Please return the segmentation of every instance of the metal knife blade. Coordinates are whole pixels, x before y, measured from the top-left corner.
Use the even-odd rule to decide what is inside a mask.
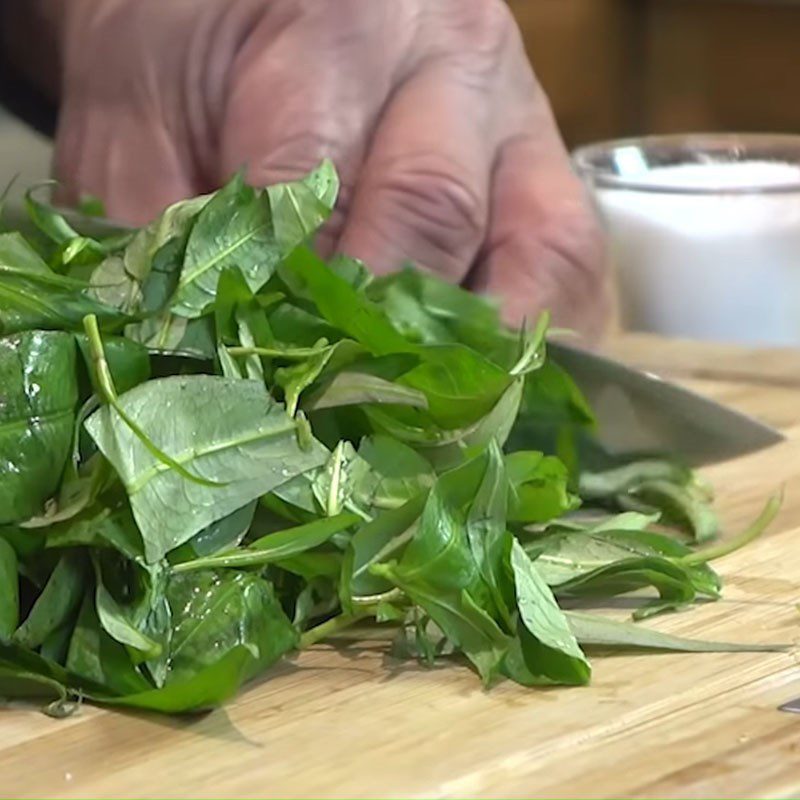
[[[585,395],[598,418],[598,441],[612,455],[646,452],[659,452],[676,457],[691,466],[700,466],[729,459],[772,446],[786,439],[779,431],[755,419],[660,378],[652,373],[637,371],[611,359],[559,342],[549,342],[548,352],[556,363],[567,371]]]
[[[800,698],[791,701],[786,703],[778,707],[778,710],[790,713],[800,714]]]

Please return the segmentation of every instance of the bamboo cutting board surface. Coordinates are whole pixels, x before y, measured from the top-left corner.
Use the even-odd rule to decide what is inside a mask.
[[[724,600],[648,623],[670,633],[723,640],[794,644],[790,653],[595,656],[591,688],[531,690],[506,683],[485,692],[467,668],[449,664],[432,670],[385,660],[381,641],[353,641],[318,648],[284,664],[224,709],[200,718],[177,720],[84,708],[72,718],[56,721],[23,707],[0,711],[0,795],[14,797],[526,797],[800,797],[800,716],[777,711],[777,705],[800,696],[800,612],[800,390],[787,379],[800,377],[800,355],[786,353],[782,375],[780,353],[762,359],[734,350],[718,351],[654,340],[622,340],[613,350],[639,365],[658,370],[660,365],[702,391],[786,429],[790,439],[778,447],[705,471],[718,490],[719,507],[728,533],[741,528],[758,513],[765,499],[783,484],[787,490],[783,510],[767,537],[716,564],[726,582]]]

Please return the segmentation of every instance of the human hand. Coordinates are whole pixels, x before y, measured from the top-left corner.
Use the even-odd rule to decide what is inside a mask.
[[[557,322],[592,334],[600,328],[607,310],[602,238],[580,181],[573,175],[546,98],[527,61],[517,27],[502,0],[335,0],[169,0],[68,0],[64,33],[64,76],[55,166],[66,200],[88,192],[103,199],[110,217],[142,224],[176,199],[214,189],[245,164],[249,181],[261,185],[298,177],[327,156],[335,162],[344,184],[340,203],[319,244],[358,257],[376,271],[394,270],[407,260],[498,298],[512,323],[548,307]]]

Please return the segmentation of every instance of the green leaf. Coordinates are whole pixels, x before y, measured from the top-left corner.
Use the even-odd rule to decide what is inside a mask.
[[[336,516],[325,518],[293,528],[273,533],[251,542],[248,546],[178,564],[173,567],[173,574],[195,571],[201,569],[242,568],[265,565],[283,560],[315,548],[323,544],[336,534],[348,529],[361,520],[356,514],[343,513]]]
[[[460,343],[486,355],[502,367],[510,368],[517,342],[515,336],[501,325],[498,308],[486,299],[426,272],[409,267],[371,282],[367,290],[368,296],[382,307],[398,329],[410,339],[428,345]]]
[[[142,540],[129,508],[125,506],[112,510],[101,506],[92,506],[72,520],[54,525],[46,531],[46,545],[47,549],[80,547],[107,548],[114,549],[130,561],[144,562],[144,553]]]
[[[75,346],[72,337],[66,334],[33,331],[0,339],[0,524],[27,519],[39,513],[44,503],[56,490],[71,447],[77,399],[77,384],[75,372]]]
[[[641,459],[597,472],[584,471],[580,477],[579,489],[582,496],[594,503],[621,509],[657,513],[667,520],[689,533],[696,542],[703,542],[712,539],[718,533],[718,521],[710,502],[712,498],[709,489],[698,481],[691,471],[679,464],[668,461],[649,459]]]
[[[519,411],[515,414],[509,438],[509,450],[540,450],[546,453],[558,455],[570,470],[577,469],[577,447],[593,429],[596,422],[590,407],[575,383],[563,369],[548,358],[541,367],[525,376],[523,397]]]
[[[67,692],[64,686],[57,681],[44,676],[29,672],[13,667],[0,665],[0,700],[19,698],[27,700],[34,698],[39,699],[43,698],[48,699],[67,700]]]
[[[428,401],[426,395],[420,391],[391,382],[370,374],[352,371],[342,371],[311,394],[303,403],[303,408],[309,412],[352,405],[359,406],[368,405],[401,405],[424,409],[428,409]],[[316,374],[310,380],[306,380],[306,387],[316,378]],[[304,374],[304,380],[311,376]]]
[[[19,624],[19,577],[17,571],[17,556],[15,551],[5,539],[0,538],[0,640],[8,640]]]
[[[378,477],[371,473],[369,464],[361,458],[349,442],[340,441],[323,467],[317,470],[312,482],[312,489],[318,505],[329,516],[335,515],[345,508],[355,511],[363,517],[368,518],[368,512],[360,506],[354,495],[358,489],[365,488],[368,493]]]
[[[90,297],[87,289],[76,285],[64,277],[34,272],[0,270],[0,334],[8,334],[36,329],[51,330],[79,330],[86,314],[95,314],[104,324],[118,325],[128,320],[125,314]]]
[[[507,504],[509,489],[502,453],[495,442],[489,447],[486,471],[467,515],[466,527],[469,544],[483,580],[489,588],[496,612],[509,630],[513,628],[510,611],[513,601],[507,589],[507,568],[511,538],[506,529]]]
[[[0,529],[0,539],[9,544],[16,554],[18,562],[24,562],[33,559],[40,554],[44,546],[44,538],[35,532],[28,531],[15,526],[2,526]]]
[[[254,345],[267,346],[273,343],[274,339],[271,333],[265,312],[261,307],[257,298],[251,290],[239,268],[227,268],[221,272],[217,290],[217,296],[214,308],[214,320],[217,341],[246,344],[241,341],[241,331],[243,324],[247,324],[254,339]]]
[[[568,491],[569,474],[566,468],[559,459],[538,452],[520,451],[508,455],[506,459],[509,481],[509,504],[508,521],[513,522],[532,523],[552,520],[576,508],[580,501]]]
[[[637,502],[637,507],[640,501],[646,508],[653,508],[662,513],[665,518],[672,521],[688,531],[695,542],[702,543],[715,538],[719,530],[719,523],[715,511],[702,496],[691,486],[677,486],[665,481],[648,481],[629,492]]]
[[[218,484],[210,485],[190,481],[155,458],[110,406],[100,409],[85,423],[88,430],[125,485],[144,542],[148,562],[155,562],[197,533],[298,474],[321,464],[327,454],[318,443],[305,451],[298,441],[297,423],[271,400],[262,383],[199,375],[152,380],[119,397],[119,404],[157,446],[194,474]]]
[[[90,194],[85,194],[81,196],[78,208],[79,213],[85,216],[96,217],[102,218],[106,216],[105,205],[101,198]]]
[[[348,602],[352,596],[363,596],[381,593],[391,588],[391,583],[371,573],[370,568],[378,562],[397,556],[410,540],[415,532],[415,526],[426,504],[428,492],[423,490],[400,507],[382,512],[370,522],[359,528],[352,538],[349,547],[349,556],[342,579],[342,592]]]
[[[315,467],[295,476],[275,488],[269,498],[265,502],[272,508],[275,501],[283,505],[282,511],[287,511],[282,515],[289,519],[296,519],[294,511],[298,509],[315,517],[320,515],[324,509],[318,506],[313,488],[314,482],[320,467]],[[288,507],[293,508],[289,512]]]
[[[313,235],[328,218],[335,204],[339,189],[339,180],[332,162],[325,159],[318,168],[299,181],[274,185],[267,188],[276,241],[286,253]]]
[[[493,439],[501,446],[505,444],[522,397],[523,381],[520,379],[513,381],[490,412],[475,423],[456,430],[444,430],[437,427],[421,413],[409,408],[395,409],[368,407],[364,409],[370,421],[376,429],[411,446],[439,471],[452,469],[463,463],[465,459],[484,450]]]
[[[0,269],[4,268],[12,273],[34,273],[46,276],[54,275],[46,263],[20,232],[8,232],[0,234]]]
[[[376,565],[371,568],[376,575],[387,578],[430,616],[447,636],[472,662],[485,682],[490,682],[498,672],[510,642],[509,638],[482,605],[488,592],[467,539],[464,507],[473,499],[485,477],[487,458],[479,458],[441,477],[428,498],[417,530],[398,564]]]
[[[180,316],[195,317],[205,312],[214,301],[220,274],[227,267],[239,267],[251,291],[256,292],[270,279],[282,259],[299,244],[329,215],[331,208],[325,202],[331,198],[331,165],[324,165],[320,171],[299,182],[269,188],[266,193],[260,193],[245,185],[241,175],[237,175],[229,184],[215,194],[200,214],[189,237],[183,267],[172,311]]]
[[[50,679],[64,686],[74,687],[81,690],[96,690],[100,688],[98,684],[83,680],[75,675],[71,675],[68,670],[37,653],[12,642],[0,640],[0,665],[5,668],[9,668],[45,677]]]
[[[237,176],[214,195],[200,213],[188,240],[184,261],[172,311],[180,316],[192,318],[202,315],[214,302],[220,275],[225,268],[239,266],[252,291],[257,291],[272,275],[280,258],[280,253],[275,246],[270,209],[266,197],[245,184],[241,175]]]
[[[63,244],[74,238],[78,238],[80,234],[51,206],[35,199],[33,192],[38,188],[48,185],[52,185],[50,181],[27,190],[25,197],[25,206],[30,217],[39,229],[56,244]]]
[[[253,501],[224,518],[213,523],[184,544],[169,554],[169,559],[171,563],[175,564],[194,559],[212,556],[235,547],[242,541],[252,525],[258,501]]]
[[[312,298],[322,317],[333,326],[359,342],[375,355],[382,355],[400,352],[415,353],[415,346],[405,340],[394,328],[378,307],[371,303],[345,280],[329,270],[322,260],[307,248],[298,246],[285,260],[281,269],[287,276]]]
[[[371,284],[373,276],[365,264],[359,260],[340,253],[334,256],[328,263],[329,268],[337,275],[345,280],[355,289],[361,291]]]
[[[222,573],[209,570],[173,576],[169,584],[168,597],[176,624],[172,635],[169,661],[170,667],[166,685],[189,678],[211,665],[227,652],[238,646],[244,646],[252,653],[253,661],[246,670],[245,677],[251,677],[269,667],[297,644],[297,632],[285,616],[269,582],[251,573]]]
[[[194,672],[188,677],[158,689],[151,689],[117,697],[97,697],[98,701],[114,705],[173,714],[204,711],[217,707],[234,697],[250,674],[255,660],[252,651],[246,646],[236,645],[211,664]]]
[[[297,346],[311,347],[324,338],[327,342],[335,342],[343,337],[342,332],[317,314],[305,307],[300,307],[291,302],[284,301],[268,311],[269,324],[277,340],[286,343]]]
[[[13,640],[16,644],[32,649],[41,645],[46,638],[75,614],[84,595],[87,573],[85,557],[79,552],[67,551],[60,558],[41,593],[34,603],[27,617],[14,633]]]
[[[422,392],[427,399],[429,415],[436,424],[447,429],[461,428],[480,419],[491,411],[512,382],[508,373],[476,352],[460,345],[426,347],[418,351],[423,362],[401,378],[401,383]]]
[[[123,393],[149,379],[150,375],[150,357],[146,348],[140,344],[128,338],[116,336],[104,336],[102,340],[106,360],[108,364],[115,387],[119,393]],[[91,373],[92,365],[92,355],[88,337],[84,334],[77,334],[76,339],[87,368]]]
[[[67,655],[66,667],[68,671],[82,681],[87,681],[101,687],[99,694],[104,695],[136,693],[147,691],[152,688],[147,680],[134,666],[125,648],[105,632],[101,625],[96,611],[94,593],[86,592]],[[69,680],[66,685],[74,685]]]
[[[71,637],[74,629],[74,620],[70,620],[48,635],[42,644],[40,650],[42,657],[60,664],[65,662]]]
[[[289,414],[294,414],[298,407],[301,393],[317,379],[333,354],[333,348],[328,348],[303,361],[289,366],[278,368],[275,372],[275,383],[283,389],[286,407]]]
[[[696,652],[757,652],[782,651],[787,649],[782,645],[737,644],[689,639],[664,633],[634,623],[617,621],[598,615],[568,610],[565,614],[574,635],[581,644],[588,646],[613,647],[667,651]]]
[[[510,644],[510,640],[488,613],[479,607],[467,591],[449,587],[445,588],[431,583],[420,576],[408,576],[400,572],[392,564],[381,564],[371,567],[375,574],[385,578],[406,593],[411,600],[423,608],[456,646],[464,653],[473,664],[486,685],[497,675]]]
[[[511,551],[511,564],[514,576],[520,620],[530,637],[520,632],[522,659],[527,670],[534,679],[541,678],[546,682],[578,685],[587,683],[592,672],[587,660],[572,632],[563,611],[559,607],[551,591],[518,541],[514,540]],[[512,671],[511,677],[526,683],[516,671]]]
[[[624,582],[627,587],[634,580],[632,572],[643,577],[651,572],[665,572],[664,580],[685,580],[694,590],[711,597],[718,596],[720,585],[719,579],[708,565],[683,565],[682,560],[692,551],[672,538],[656,533],[639,530],[614,530],[612,520],[586,532],[559,533],[538,538],[525,547],[528,554],[535,559],[540,572],[550,586],[564,587],[567,592],[595,590],[602,584],[602,590],[614,595],[618,590],[606,584]]]
[[[581,495],[590,500],[603,500],[616,497],[634,491],[644,483],[656,482],[683,485],[690,483],[692,479],[690,471],[683,466],[669,461],[648,459],[632,461],[600,472],[584,472],[580,477],[580,487]]]
[[[572,595],[604,596],[609,597],[630,592],[643,587],[654,587],[658,592],[661,599],[643,605],[633,613],[633,619],[642,619],[667,610],[676,610],[686,606],[696,599],[697,591],[693,583],[692,576],[685,568],[663,559],[650,558],[612,564],[560,585],[557,589],[559,596]]]
[[[149,637],[135,624],[127,607],[122,606],[105,586],[102,569],[99,558],[93,559],[95,570],[95,599],[98,618],[102,627],[113,639],[138,653],[134,657],[135,662],[157,658],[161,653],[161,645]]]
[[[338,578],[342,570],[343,558],[339,552],[324,552],[314,551],[283,558],[275,562],[279,568],[311,581],[317,578],[325,578],[334,579]]]
[[[125,336],[130,339],[159,354],[181,353],[179,354],[211,362],[215,353],[215,349],[210,318],[206,317],[188,320],[167,311],[148,318],[141,323],[125,327]]]
[[[372,480],[356,487],[353,493],[362,507],[374,509],[385,509],[396,508],[432,488],[436,478],[430,463],[411,448],[389,437],[378,435],[363,439],[357,453],[371,470]]]
[[[207,195],[178,202],[170,206],[155,220],[147,226],[137,231],[122,253],[109,256],[94,271],[91,278],[94,296],[106,304],[133,313],[141,310],[156,311],[164,307],[176,288],[179,270],[189,234],[199,213],[209,200]]]

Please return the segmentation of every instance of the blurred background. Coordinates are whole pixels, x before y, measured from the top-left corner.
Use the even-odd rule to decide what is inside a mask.
[[[531,60],[553,104],[567,142],[571,147],[595,140],[629,135],[706,130],[800,132],[800,98],[796,87],[800,72],[800,2],[796,0],[509,0],[523,30]]]

